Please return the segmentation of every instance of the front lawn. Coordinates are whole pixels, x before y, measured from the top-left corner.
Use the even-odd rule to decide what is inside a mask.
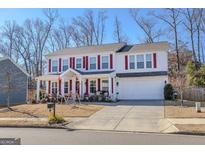
[[[205,133],[205,125],[203,124],[178,124],[174,125],[179,129],[180,132],[185,132],[188,133],[186,132],[190,133],[188,132],[193,133]]]
[[[26,104],[22,105],[17,105],[12,107],[12,111],[4,111],[4,109],[2,107],[0,110],[0,118],[4,118],[8,117],[13,118],[39,118],[48,117],[49,113],[50,114],[47,108],[47,104]],[[88,117],[95,113],[103,108],[103,106],[97,105],[75,105],[77,106],[71,105],[57,104],[56,107],[56,114],[63,117]]]
[[[165,102],[165,110],[164,108],[165,113],[165,117],[168,118],[205,118],[205,107],[201,107],[202,111],[201,113],[197,113],[195,109],[194,104],[192,105],[188,105],[184,104],[182,107],[179,103],[175,104],[166,103],[166,100]]]

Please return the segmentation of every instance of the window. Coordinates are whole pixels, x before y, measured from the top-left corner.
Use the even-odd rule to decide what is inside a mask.
[[[52,82],[52,89],[51,87],[52,91],[52,94],[57,94],[57,82]]]
[[[69,60],[65,59],[63,61],[63,71],[66,71],[68,68],[68,61]]]
[[[109,66],[108,61],[109,57],[107,56],[102,56],[102,69],[108,69],[108,64]]]
[[[90,83],[90,93],[96,93],[96,81],[95,80],[91,80]]]
[[[137,55],[137,68],[139,69],[144,68],[144,55]]]
[[[152,55],[150,54],[146,54],[146,68],[152,68]]]
[[[135,56],[134,55],[130,55],[129,58],[129,68],[131,69],[135,69]]]
[[[81,69],[82,65],[82,61],[81,58],[77,58],[76,61],[76,67],[77,69]]]
[[[58,72],[58,61],[56,60],[52,60],[52,72]]]
[[[90,70],[95,70],[96,68],[96,57],[90,57]]]
[[[108,80],[102,80],[102,91],[104,92],[108,92]]]
[[[68,82],[64,82],[64,94],[68,94]]]

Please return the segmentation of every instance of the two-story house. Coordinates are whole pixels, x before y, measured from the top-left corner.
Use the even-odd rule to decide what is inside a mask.
[[[44,76],[37,77],[37,97],[39,100],[39,91],[40,81],[46,81],[46,90],[48,94],[69,95],[73,93],[78,94],[82,97],[86,95],[88,96],[96,94],[97,91],[106,91],[113,100],[151,100],[149,99],[161,100],[164,98],[163,93],[164,86],[168,79],[167,70],[168,72],[168,52],[169,46],[167,42],[159,42],[157,43],[129,45],[125,43],[118,43],[72,48],[68,48],[61,51],[50,53],[47,56],[47,72]]]

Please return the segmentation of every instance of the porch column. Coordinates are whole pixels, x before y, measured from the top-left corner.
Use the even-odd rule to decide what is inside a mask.
[[[78,81],[79,79],[79,95],[81,98],[82,94],[82,80],[79,76]]]
[[[81,93],[84,98],[84,95],[86,91],[86,85],[85,87],[86,80],[84,79],[82,79],[82,84],[81,88],[82,86]]]
[[[109,96],[112,96],[112,80],[111,76],[109,76],[108,81],[108,86]]]
[[[72,85],[72,94],[76,94],[76,77],[73,77],[72,80],[73,84]]]
[[[62,81],[61,86],[62,84],[61,89],[61,93],[63,97],[64,95],[64,82],[65,82],[63,78],[62,77],[61,83]]]
[[[115,102],[116,100],[116,77],[113,77],[113,98],[112,98]]]
[[[36,93],[37,97],[37,101],[40,101],[40,81],[41,80],[37,79],[37,89]]]

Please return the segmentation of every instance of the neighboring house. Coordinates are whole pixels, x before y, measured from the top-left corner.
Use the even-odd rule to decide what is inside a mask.
[[[18,104],[22,104],[27,102],[28,81],[28,75],[21,67],[17,65],[14,61],[7,57],[4,57],[0,55],[0,106],[3,105],[7,105],[8,95],[9,92],[9,97],[10,103],[11,105]]]
[[[69,95],[73,93],[78,93],[81,97],[93,95],[98,91],[107,91],[110,97],[114,100],[160,100],[164,99],[163,91],[165,83],[168,81],[168,77],[167,73],[168,69],[168,54],[169,46],[167,42],[157,42],[159,43],[144,44],[128,45],[125,43],[119,43],[73,48],[68,48],[61,51],[51,53],[47,55],[47,72],[44,76],[37,77],[37,98],[39,101],[39,95],[40,81],[46,81],[46,90],[49,95],[53,93],[63,95]]]

